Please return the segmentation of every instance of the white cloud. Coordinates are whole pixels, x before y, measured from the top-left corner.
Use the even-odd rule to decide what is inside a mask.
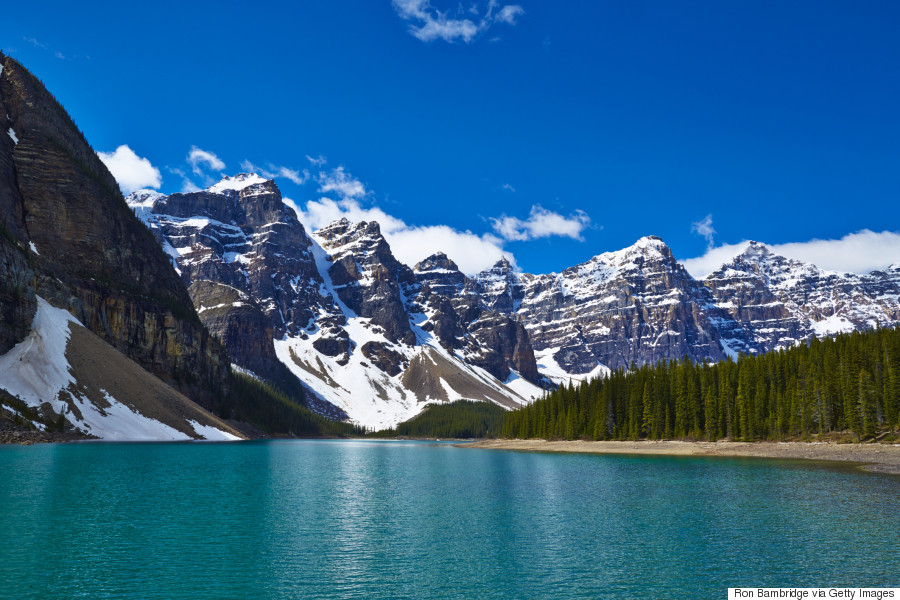
[[[488,268],[505,255],[515,265],[515,260],[512,254],[504,250],[502,240],[490,234],[478,235],[469,231],[460,231],[444,225],[428,226],[412,226],[376,207],[363,207],[358,201],[348,198],[339,200],[322,198],[307,202],[304,208],[289,200],[285,199],[296,211],[300,220],[308,230],[314,231],[337,219],[346,218],[351,222],[368,221],[377,221],[395,256],[402,262],[410,266],[439,251],[445,252],[459,267],[461,271],[471,275]]]
[[[680,261],[694,278],[700,278],[704,277],[732,259],[746,249],[748,241],[744,241],[737,244],[725,244],[718,247],[709,247],[704,255],[698,257]]]
[[[501,186],[501,190],[513,193],[516,192],[516,188],[510,184],[509,183],[505,183]]]
[[[357,179],[345,171],[344,166],[339,166],[328,173],[320,172],[318,178],[320,192],[325,193],[335,192],[344,199],[359,198],[366,195],[366,191],[364,185]]]
[[[314,157],[305,154],[305,158],[314,166],[319,167],[324,166],[327,162],[327,158],[321,155]]]
[[[706,239],[708,247],[712,248],[714,244],[714,236],[716,232],[712,225],[712,215],[708,214],[705,218],[700,221],[692,223],[691,231],[700,235]]]
[[[776,254],[810,263],[824,269],[845,272],[863,273],[886,268],[893,264],[900,263],[900,233],[889,231],[875,232],[865,229],[855,233],[848,234],[839,239],[825,240],[815,239],[805,242],[766,245]],[[681,262],[694,277],[704,277],[745,250],[748,242],[745,241],[737,244],[727,244],[710,249],[702,256]]]
[[[430,0],[393,0],[393,5],[398,15],[403,19],[410,22],[409,32],[420,41],[429,42],[439,39],[452,43],[458,40],[469,43],[478,35],[488,30],[494,23],[503,23],[511,26],[516,24],[516,19],[526,12],[520,5],[506,5],[496,10],[499,6],[497,0],[490,0],[483,15],[477,4],[473,4],[466,9],[459,5],[452,17],[450,11],[441,11],[431,5]]]
[[[22,36],[23,40],[28,42],[35,47],[43,49],[48,49],[47,45],[34,38]]]
[[[582,240],[581,233],[590,224],[590,217],[584,212],[579,210],[567,217],[535,205],[531,209],[529,217],[525,220],[505,215],[490,219],[494,231],[504,239],[512,241],[524,241],[544,237],[559,236]]]
[[[212,152],[200,149],[196,146],[192,146],[187,158],[187,162],[191,165],[193,172],[199,176],[205,176],[201,165],[205,165],[212,170],[220,172],[225,170],[226,165],[217,155]]]
[[[301,209],[295,205],[300,221],[310,230],[317,230],[332,222],[341,218],[347,218],[350,222],[367,221],[376,221],[380,224],[383,234],[401,230],[408,227],[403,221],[388,214],[376,207],[365,208],[355,200],[350,199],[336,200],[329,198],[319,198],[321,199],[308,201],[305,208]]]
[[[67,56],[61,52],[52,48],[46,44],[32,37],[21,36],[20,38],[35,47],[50,53],[56,58],[61,60],[65,60],[68,58],[79,58],[76,56]]]
[[[165,167],[168,171],[176,175],[182,179],[182,185],[179,191],[181,193],[189,193],[201,190],[201,188],[195,184],[185,172],[181,169],[169,167]]]
[[[283,166],[277,166],[270,163],[267,167],[261,167],[246,160],[241,163],[241,169],[246,172],[254,172],[267,179],[284,178],[289,180],[298,185],[303,185],[309,180],[310,176],[309,171],[305,169],[301,171]]]
[[[159,189],[162,181],[160,171],[152,165],[148,159],[140,157],[127,145],[121,145],[113,152],[98,152],[99,157],[115,178],[124,194],[128,194],[138,189],[145,188]]]
[[[495,18],[495,21],[505,23],[509,25],[516,25],[516,18],[524,14],[525,12],[521,6],[515,5],[507,5],[501,9]]]
[[[446,253],[457,265],[462,272],[471,275],[489,268],[505,256],[514,265],[516,260],[511,253],[503,249],[501,240],[489,234],[478,235],[469,231],[459,231],[444,225],[412,227],[391,233],[387,238],[398,259],[407,264],[412,265],[439,251]]]

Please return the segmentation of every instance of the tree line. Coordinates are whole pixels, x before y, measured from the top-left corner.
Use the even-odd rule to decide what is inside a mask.
[[[871,438],[884,429],[895,430],[900,420],[900,329],[892,328],[837,335],[833,338],[811,339],[808,344],[759,355],[742,355],[719,363],[697,362],[686,359],[615,370],[607,377],[556,389],[530,405],[508,413],[500,435],[507,438],[579,439],[600,440],[685,439],[782,440],[850,430],[860,439]]]
[[[233,370],[230,380],[230,394],[221,404],[217,411],[221,416],[249,423],[271,434],[278,434],[296,437],[338,437],[363,436],[366,430],[353,424],[331,420],[315,413],[275,386],[239,372]]]
[[[504,408],[492,403],[462,400],[447,404],[429,404],[420,414],[405,422],[399,424],[394,428],[368,434],[375,437],[449,438],[463,439],[474,438],[497,438],[500,434],[506,412]]]

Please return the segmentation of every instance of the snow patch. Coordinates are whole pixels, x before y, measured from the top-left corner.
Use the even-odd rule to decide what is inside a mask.
[[[449,402],[453,402],[464,399],[464,397],[454,389],[453,389],[451,385],[442,378],[439,378],[439,382],[446,394]]]
[[[228,191],[240,191],[250,186],[266,182],[266,179],[254,173],[242,173],[232,177],[228,176],[224,177],[220,182],[207,189],[211,193],[224,193]]]
[[[37,296],[37,310],[30,332],[25,339],[0,358],[0,386],[34,409],[48,403],[55,414],[63,414],[79,430],[105,440],[124,441],[158,441],[189,440],[193,438],[167,425],[142,415],[102,390],[106,406],[98,406],[80,394],[66,356],[67,345],[70,337],[70,324],[74,323],[80,326],[78,320],[65,310],[54,307],[42,298]],[[66,389],[82,418],[77,418],[66,401],[60,400],[59,394]],[[218,432],[213,439],[221,439],[225,432]],[[202,435],[213,432],[197,432]]]
[[[188,422],[197,434],[209,441],[239,441],[242,439],[238,437],[212,426],[204,425],[192,420],[188,420]]]
[[[9,136],[14,142],[17,145],[19,141],[12,127],[10,127],[7,132]]]
[[[29,247],[32,252],[37,255],[41,255],[40,254],[36,248],[36,247],[32,241],[29,241]]]
[[[66,408],[65,402],[57,400],[58,393],[74,382],[65,353],[69,337],[69,322],[79,322],[67,311],[54,307],[38,296],[37,301],[37,311],[32,324],[32,330],[25,339],[0,358],[0,384],[7,391],[32,407],[40,407],[42,403],[49,402],[55,412],[60,413]]]
[[[562,386],[567,386],[571,383],[576,385],[581,382],[588,381],[595,378],[608,376],[610,372],[609,368],[599,362],[589,373],[573,374],[566,371],[556,360],[553,356],[561,349],[553,347],[534,352],[537,363],[537,367],[540,374],[555,384]]]
[[[841,316],[833,315],[819,321],[811,321],[810,324],[818,337],[834,335],[840,333],[853,331],[855,327],[852,322]]]
[[[75,402],[83,417],[83,421],[75,421],[76,425],[85,432],[108,441],[181,441],[192,440],[190,436],[156,420],[148,418],[115,399],[104,390],[101,390],[110,406],[101,409],[83,397],[75,396]],[[68,414],[69,421],[74,421],[74,415]]]
[[[732,347],[725,339],[719,339],[724,352],[727,356],[736,361],[738,358],[738,354]]]
[[[530,402],[532,402],[540,397],[544,393],[543,389],[523,378],[515,371],[511,370],[509,375],[503,384],[517,394]]]

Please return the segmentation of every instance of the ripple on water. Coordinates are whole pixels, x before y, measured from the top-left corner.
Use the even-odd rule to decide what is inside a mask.
[[[899,530],[897,477],[761,460],[709,458],[565,455],[475,450],[415,442],[281,441],[238,444],[73,444],[0,448],[0,513],[5,530],[0,552],[3,577],[0,598],[469,598],[530,598],[723,597],[728,586],[896,585],[894,567],[900,563],[900,549],[885,532]]]

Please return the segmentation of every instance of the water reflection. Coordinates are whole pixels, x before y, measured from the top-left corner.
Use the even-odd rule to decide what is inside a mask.
[[[652,597],[721,597],[727,585],[895,585],[890,565],[900,564],[900,551],[887,534],[900,526],[896,478],[835,469],[810,469],[772,461],[657,457],[564,455],[485,451],[409,442],[330,441],[281,441],[226,445],[180,444],[96,444],[0,448],[0,517],[5,528],[0,560],[3,570],[0,598],[399,598],[538,597],[579,598],[640,596],[652,588]]]

